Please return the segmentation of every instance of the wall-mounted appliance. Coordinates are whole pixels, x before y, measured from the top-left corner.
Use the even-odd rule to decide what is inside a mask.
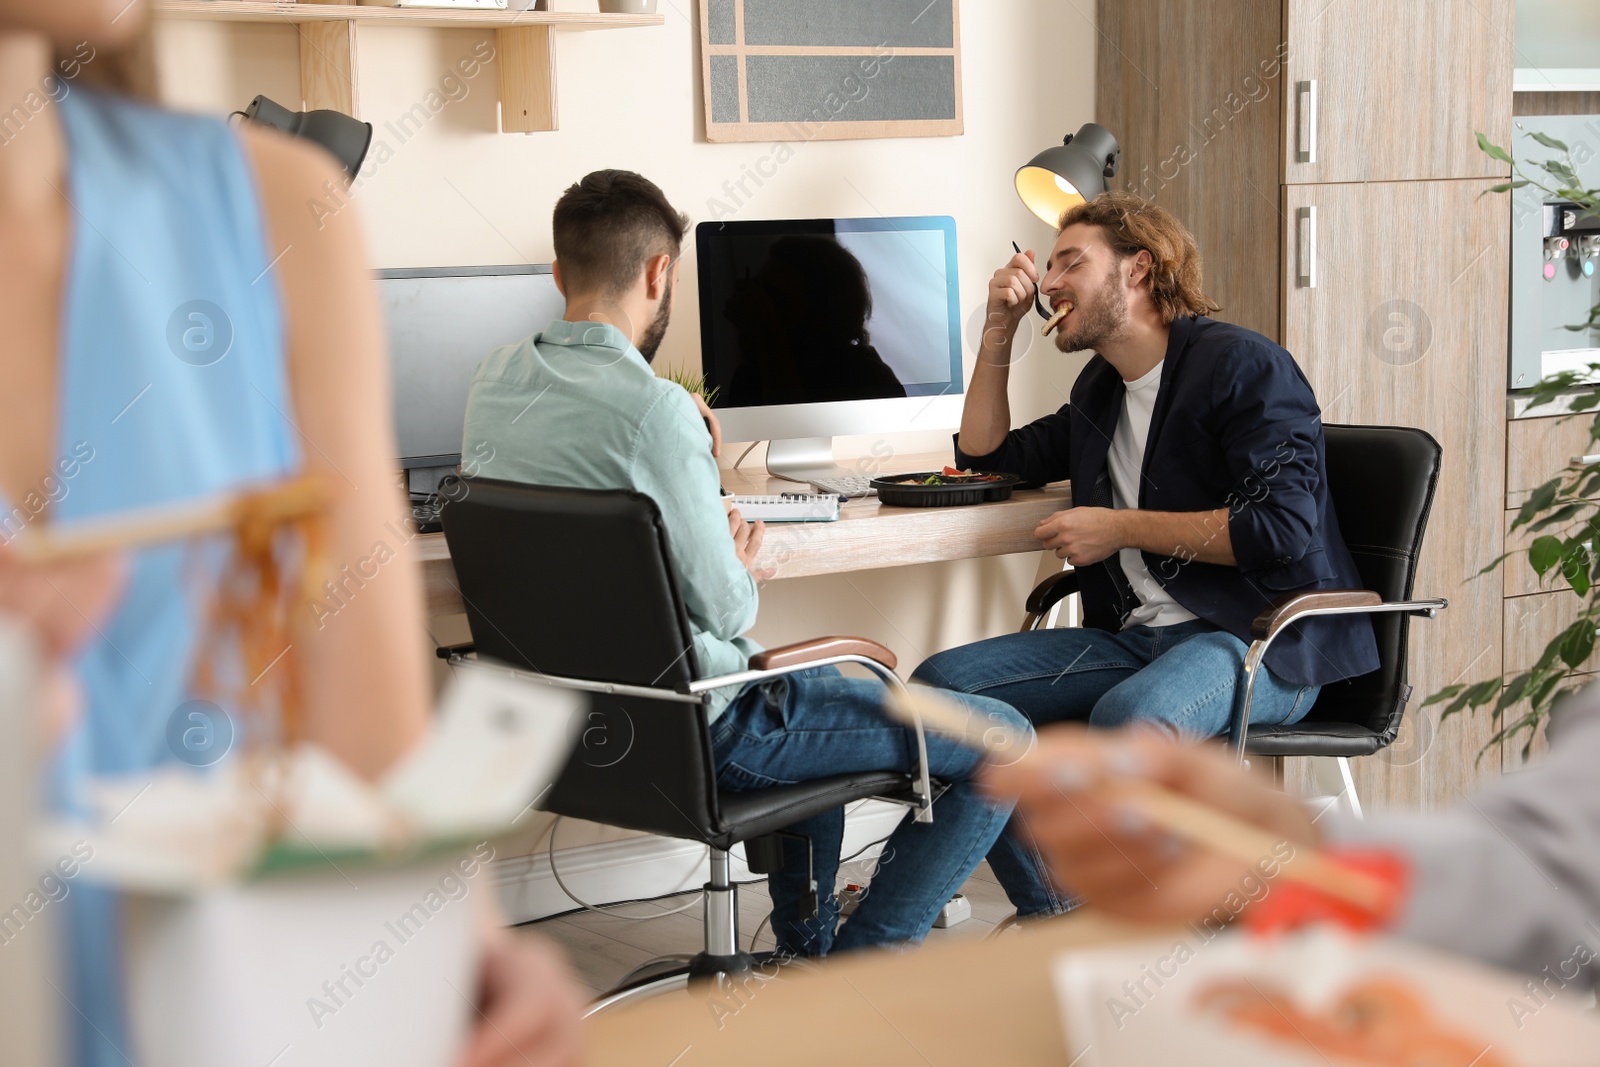
[[[1573,332],[1566,327],[1586,322],[1593,307],[1600,303],[1600,215],[1570,202],[1551,197],[1530,184],[1512,192],[1510,347],[1509,388],[1526,390],[1542,378],[1561,371],[1584,370],[1591,363],[1600,363],[1600,338],[1592,331]],[[1600,115],[1542,115],[1515,117],[1510,153],[1534,174],[1538,161],[1563,158],[1564,153],[1540,144],[1531,134],[1540,132],[1567,145],[1582,188],[1600,188]]]

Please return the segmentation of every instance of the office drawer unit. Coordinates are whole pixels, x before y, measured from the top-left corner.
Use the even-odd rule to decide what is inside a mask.
[[[1570,589],[1570,584],[1562,575],[1559,568],[1554,568],[1542,578],[1529,565],[1525,552],[1535,538],[1548,534],[1564,538],[1572,535],[1573,529],[1550,529],[1533,532],[1526,526],[1513,532],[1510,527],[1517,515],[1517,511],[1508,511],[1504,513],[1505,537],[1505,552],[1514,553],[1500,568],[1500,584],[1504,596],[1509,597],[1560,590]],[[1493,581],[1489,575],[1484,580]]]
[[[1518,509],[1525,503],[1531,491],[1567,467],[1574,458],[1600,455],[1600,443],[1591,442],[1589,434],[1594,412],[1571,416],[1513,419],[1508,422],[1506,444],[1506,484],[1505,505],[1506,509]]]
[[[1503,599],[1503,671],[1510,673],[1527,670],[1536,662],[1550,641],[1572,624],[1582,603],[1570,590],[1558,590]],[[1600,642],[1595,651],[1579,668],[1585,671],[1600,670]],[[1483,672],[1473,674],[1475,680]]]
[[[1509,772],[1520,769],[1544,755],[1548,750],[1546,731],[1547,722],[1541,722],[1534,733],[1527,760],[1523,756],[1523,747],[1529,741],[1525,732],[1505,741],[1502,751],[1502,770]],[[1507,724],[1513,723],[1528,714],[1529,704],[1524,700],[1508,708],[1503,714],[1503,722]],[[1592,683],[1599,675],[1585,672],[1573,674],[1572,680],[1575,684],[1584,685]]]
[[[1329,422],[1413,425],[1441,441],[1444,463],[1417,580],[1417,594],[1449,597],[1452,607],[1430,625],[1411,627],[1411,679],[1416,695],[1407,714],[1427,717],[1430,743],[1420,755],[1356,760],[1357,788],[1377,806],[1429,807],[1447,804],[1500,761],[1475,757],[1496,730],[1487,715],[1459,716],[1440,726],[1438,705],[1421,708],[1423,699],[1446,684],[1491,676],[1501,662],[1502,588],[1494,578],[1474,578],[1503,548],[1505,424],[1503,370],[1506,357],[1509,203],[1484,192],[1509,170],[1477,150],[1476,131],[1503,145],[1511,133],[1514,0],[1442,0],[1428,4],[1334,4],[1318,0],[1101,0],[1096,121],[1117,133],[1125,152],[1115,185],[1154,199],[1184,219],[1205,256],[1205,290],[1225,309],[1218,314],[1283,342],[1306,370]],[[1310,784],[1302,761],[1288,760],[1283,773],[1291,789]]]

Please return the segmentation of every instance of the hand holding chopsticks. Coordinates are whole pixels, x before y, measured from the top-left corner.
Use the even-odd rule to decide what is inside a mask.
[[[893,697],[889,711],[906,722],[919,717],[926,727],[997,755],[984,780],[995,792],[1019,797],[1019,814],[1037,843],[1062,871],[1062,882],[1112,912],[1147,921],[1195,920],[1205,915],[1229,892],[1254,898],[1257,885],[1264,896],[1274,876],[1293,881],[1368,914],[1382,912],[1392,902],[1395,888],[1382,880],[1340,864],[1317,850],[1313,821],[1297,801],[1258,782],[1212,751],[1172,745],[1151,735],[1120,735],[1056,727],[1030,748],[931,689],[912,686],[905,698]]]

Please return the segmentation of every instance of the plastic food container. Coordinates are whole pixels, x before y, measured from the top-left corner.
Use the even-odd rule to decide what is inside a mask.
[[[927,478],[943,476],[938,472],[921,472],[876,478],[871,481],[871,487],[877,491],[880,504],[907,507],[933,507],[958,506],[1008,500],[1020,478],[1014,475],[991,475],[995,480],[965,483],[931,485],[923,484]]]
[[[473,1022],[480,948],[477,895],[493,891],[489,876],[467,881],[441,859],[437,864],[396,871],[346,870],[347,876],[293,877],[219,889],[188,898],[131,897],[125,934],[130,1023],[139,1062],[174,1067],[344,1067],[355,1064],[382,1064],[386,1067],[450,1067],[459,1054]]]

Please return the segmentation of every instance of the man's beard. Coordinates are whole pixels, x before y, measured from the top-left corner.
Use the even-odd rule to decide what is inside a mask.
[[[1086,308],[1081,302],[1073,310],[1078,319],[1069,332],[1064,328],[1055,335],[1055,346],[1063,353],[1096,349],[1113,339],[1128,325],[1129,319],[1127,299],[1120,282],[1120,271],[1115,264],[1107,272],[1106,278]]]
[[[674,285],[669,280],[655,318],[646,329],[635,346],[648,364],[652,362],[662,342],[670,320],[673,299]]]

